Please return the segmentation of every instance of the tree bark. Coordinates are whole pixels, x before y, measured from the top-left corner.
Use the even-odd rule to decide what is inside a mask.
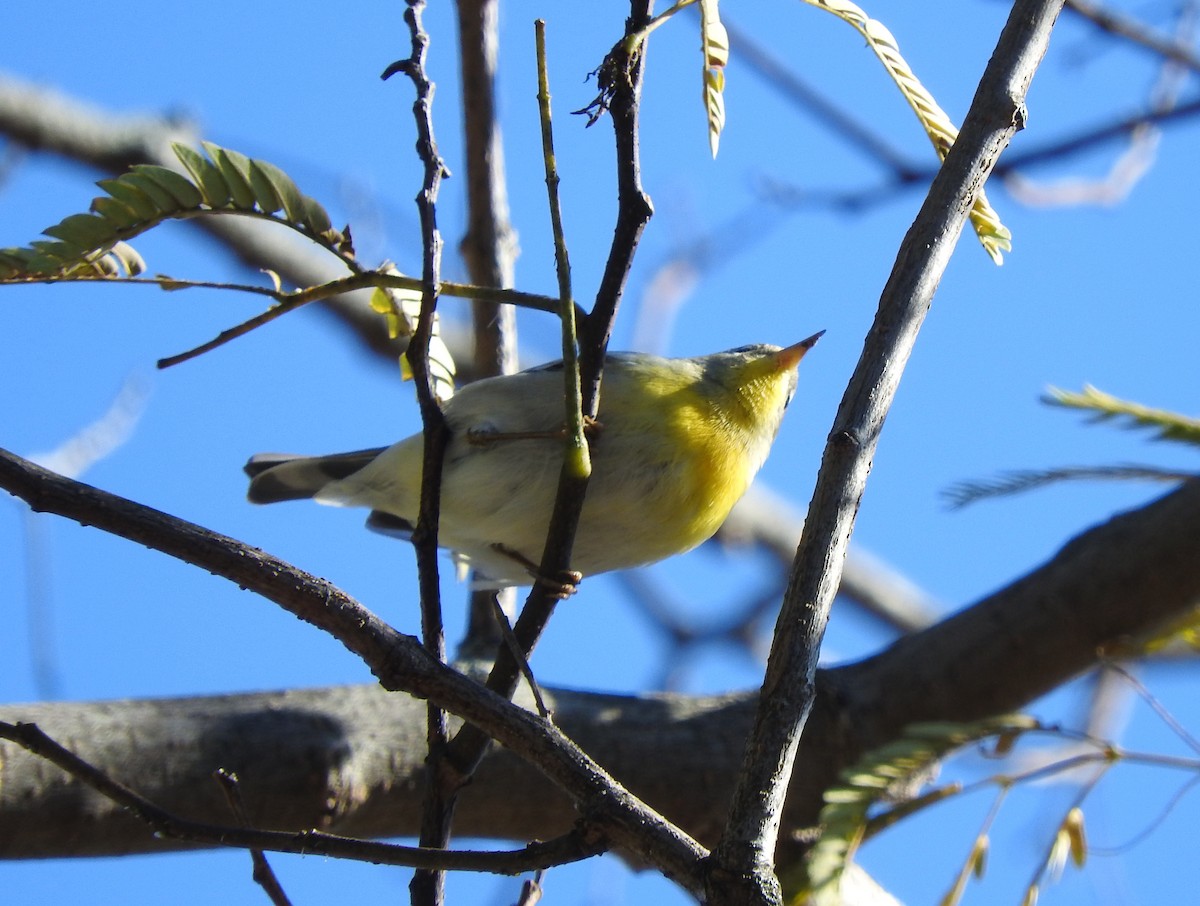
[[[801,746],[784,825],[793,830],[814,823],[824,790],[860,753],[893,739],[908,722],[931,720],[966,721],[1017,709],[1094,665],[1103,651],[1118,653],[1200,602],[1200,480],[1193,480],[1170,494],[1081,534],[1044,565],[1005,588],[927,630],[902,639],[868,660],[820,672],[817,701]],[[237,772],[251,819],[266,828],[294,830],[314,828],[361,837],[410,836],[417,832],[424,756],[424,702],[371,685],[201,698],[2,706],[0,720],[35,722],[53,738],[156,803],[190,819],[234,824],[212,772],[221,767]],[[560,727],[632,791],[702,842],[710,844],[720,831],[753,709],[753,693],[720,697],[626,696],[544,690]],[[155,839],[146,827],[60,770],[8,743],[0,743],[0,858],[28,858],[126,854],[185,848],[177,842]],[[490,754],[460,805],[455,827],[462,836],[523,840],[545,839],[568,829],[577,816],[570,801],[539,772],[503,749]]]

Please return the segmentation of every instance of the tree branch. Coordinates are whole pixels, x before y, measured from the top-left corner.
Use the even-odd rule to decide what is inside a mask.
[[[425,69],[430,39],[423,26],[424,0],[407,0],[404,18],[410,37],[411,56],[390,66],[382,78],[401,71],[412,81],[416,95],[413,105],[419,159],[423,166],[423,184],[415,199],[421,224],[423,289],[418,322],[406,355],[414,380],[423,429],[423,451],[419,515],[412,539],[417,557],[422,638],[426,650],[442,664],[447,660],[441,601],[438,562],[438,541],[443,465],[450,435],[429,368],[429,347],[434,328],[441,273],[442,239],[437,225],[436,204],[442,179],[450,174],[437,149],[431,112],[435,88]],[[445,848],[449,842],[457,791],[462,781],[444,755],[449,732],[445,713],[436,701],[427,704],[427,737],[428,767],[419,841],[424,848]],[[410,883],[412,906],[440,906],[444,902],[445,874],[440,870],[417,869]]]
[[[132,164],[151,163],[173,168],[179,164],[169,146],[173,140],[194,144],[198,136],[194,125],[169,119],[118,116],[50,90],[26,83],[7,74],[0,77],[0,132],[29,149],[53,153],[111,174],[124,173]],[[324,253],[314,255],[309,243],[301,243],[274,230],[241,218],[208,217],[197,220],[195,225],[211,234],[251,270],[274,269],[284,280],[298,286],[313,286],[346,276],[343,268]],[[321,302],[359,340],[394,364],[404,346],[388,338],[383,319],[369,308],[369,291],[344,295]]]
[[[532,763],[570,795],[591,824],[615,843],[642,854],[650,863],[694,893],[699,890],[697,866],[705,850],[615,782],[607,772],[553,726],[439,662],[414,638],[401,634],[336,587],[263,552],[179,519],[47,471],[0,449],[0,486],[26,501],[36,512],[53,512],[163,552],[225,578],[280,605],[294,615],[330,633],[365,662],[385,689],[407,692],[438,703]]]
[[[773,870],[784,800],[800,738],[815,696],[816,665],[830,606],[838,588],[844,557],[882,426],[917,334],[973,202],[1001,152],[1024,121],[1024,94],[1045,49],[1062,0],[1022,0],[1016,3],[982,79],[962,129],[899,252],[861,356],[834,421],[779,619],[726,835],[715,850],[709,891],[714,902],[779,903],[783,895]]]
[[[496,76],[499,51],[498,0],[456,0],[458,26],[467,203],[467,230],[458,246],[473,284],[508,288],[515,284],[515,263],[519,250],[516,232],[510,221],[503,144],[495,103]],[[513,373],[519,369],[516,314],[512,306],[479,301],[472,304],[473,358],[476,372],[483,377]],[[474,590],[470,595],[467,627],[456,656],[465,659],[491,659],[504,638],[492,608],[499,607],[509,621],[516,614],[516,589]]]
[[[1200,565],[1194,551],[1200,533],[1200,479],[1082,533],[1042,566],[936,626],[899,641],[865,661],[819,672],[816,704],[801,743],[784,822],[788,829],[814,826],[825,789],[866,750],[889,742],[906,723],[931,720],[966,721],[1018,709],[1096,664],[1101,652],[1116,652],[1200,604]],[[194,821],[222,823],[229,809],[209,776],[217,766],[236,770],[255,826],[294,832],[310,828],[358,838],[416,836],[424,765],[424,703],[372,685],[240,695],[115,702],[8,705],[0,707],[0,720],[33,722],[73,752],[156,803]],[[721,831],[757,696],[621,696],[546,689],[558,725],[630,790],[705,843],[713,843]],[[182,842],[155,839],[144,823],[86,789],[78,780],[11,746],[0,745],[0,858],[112,855],[186,848]],[[553,782],[511,750],[500,748],[484,761],[456,811],[456,828],[465,836],[520,840],[545,839],[568,832],[581,813]],[[799,846],[788,836],[781,842],[781,861],[793,859]],[[603,813],[585,812],[591,824],[603,831]],[[0,483],[14,484],[1,458]],[[274,584],[292,583],[289,573],[279,573]],[[505,742],[519,745],[520,727]]]
[[[147,833],[199,846],[220,846],[254,850],[316,855],[381,864],[412,867],[428,871],[452,870],[515,874],[572,862],[600,854],[606,848],[599,839],[590,839],[578,831],[570,831],[551,841],[534,843],[516,851],[449,851],[440,848],[412,847],[353,839],[314,830],[290,832],[264,830],[188,820],[163,809],[56,742],[32,722],[12,724],[0,721],[0,739],[9,739],[28,752],[51,763],[145,824]]]

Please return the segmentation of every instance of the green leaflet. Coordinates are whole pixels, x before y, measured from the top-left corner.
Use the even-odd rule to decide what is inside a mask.
[[[902,788],[951,751],[968,743],[991,736],[1006,737],[1036,728],[1036,721],[1021,715],[1006,715],[970,723],[934,722],[909,725],[901,737],[865,754],[858,762],[842,771],[839,783],[824,792],[825,805],[820,816],[821,837],[810,851],[802,880],[795,870],[787,872],[785,888],[790,888],[788,902],[804,902],[819,906],[834,906],[841,901],[841,883],[858,847],[868,833],[871,807],[894,799],[898,790],[902,800],[891,807],[902,817],[921,807],[931,805],[959,792],[957,787],[937,789],[915,798]]]
[[[1200,446],[1200,419],[1190,418],[1178,413],[1147,406],[1111,395],[1091,385],[1085,384],[1082,392],[1076,393],[1050,387],[1043,399],[1047,403],[1064,407],[1081,409],[1092,412],[1097,420],[1122,419],[1131,427],[1149,428],[1156,431],[1156,439],[1178,441]]]
[[[96,184],[107,194],[94,198],[87,213],[72,214],[43,232],[53,241],[36,240],[24,248],[0,248],[0,281],[15,281],[33,278],[87,278],[133,276],[142,272],[145,266],[136,252],[123,243],[167,219],[191,218],[217,211],[269,217],[298,231],[343,258],[354,256],[346,236],[332,228],[328,214],[318,202],[302,193],[288,175],[273,165],[206,142],[202,144],[207,156],[179,142],[171,146],[182,167],[178,170],[151,164],[138,164],[120,176],[101,180]]]

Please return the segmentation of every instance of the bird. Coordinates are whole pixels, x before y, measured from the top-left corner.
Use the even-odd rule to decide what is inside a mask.
[[[797,383],[797,364],[822,335],[824,330],[786,348],[762,343],[690,358],[666,358],[640,353],[610,353],[605,357],[597,418],[588,428],[592,469],[574,543],[567,595],[582,577],[649,564],[695,548],[717,531],[767,458]],[[475,587],[486,589],[560,581],[539,576],[535,565],[540,561],[563,461],[564,386],[561,361],[513,374],[483,379],[464,386],[443,405],[449,436],[442,474],[438,543],[475,570]],[[310,498],[325,505],[371,507],[370,526],[411,533],[419,513],[424,435],[419,432],[391,446],[325,456],[257,454],[246,463],[249,501],[260,504]]]

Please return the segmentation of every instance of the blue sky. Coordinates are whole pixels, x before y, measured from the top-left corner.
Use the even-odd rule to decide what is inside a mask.
[[[1165,129],[1152,167],[1125,199],[1111,206],[1029,207],[993,184],[989,195],[1015,239],[1000,269],[965,235],[940,288],[884,432],[853,541],[913,579],[948,611],[968,604],[1046,560],[1074,533],[1157,494],[1152,486],[1064,486],[950,513],[940,493],[954,482],[1016,468],[1137,461],[1192,468],[1195,455],[1037,403],[1046,385],[1078,390],[1085,382],[1144,403],[1194,414],[1197,310],[1193,225],[1200,194],[1194,168],[1200,126],[1188,122]],[[89,482],[258,545],[340,585],[407,632],[416,631],[411,556],[361,529],[361,514],[308,507],[253,508],[245,503],[241,463],[254,451],[330,452],[388,443],[418,429],[416,405],[391,368],[364,357],[320,312],[300,312],[196,361],[156,374],[153,361],[197,344],[260,310],[259,299],[199,290],[168,295],[146,287],[10,287],[0,313],[0,445],[26,456],[52,449],[103,413],[129,377],[148,388],[142,416],[128,442],[84,476]],[[652,346],[671,355],[692,355],[753,342],[791,343],[822,328],[828,333],[802,366],[799,390],[761,480],[802,508],[808,500],[824,438],[920,192],[901,192],[853,213],[812,204],[789,209],[762,199],[769,185],[814,192],[882,186],[886,174],[762,83],[734,54],[728,71],[727,126],[716,163],[709,159],[700,94],[696,23],[685,15],[653,36],[643,111],[644,182],[657,207],[633,273],[612,347]],[[377,76],[408,48],[398,3],[345,7],[306,2],[184,12],[155,3],[108,4],[103,32],[66,23],[76,11],[58,2],[23,7],[0,35],[2,73],[48,85],[118,115],[177,113],[195,120],[203,137],[277,164],[353,229],[361,257],[419,269],[410,84]],[[30,535],[26,513],[15,503],[0,508],[0,571],[12,627],[0,640],[0,701],[37,699],[30,625],[51,636],[61,697],[83,699],[212,693],[369,681],[367,670],[332,640],[224,582],[93,530],[46,517]],[[565,223],[579,299],[590,301],[604,261],[615,207],[611,129],[568,116],[595,94],[586,77],[621,31],[621,4],[589,5],[586,16],[519,1],[503,10],[500,95],[522,290],[555,291],[536,117],[532,19],[546,16]],[[834,18],[801,4],[729,6],[724,15],[919,165],[933,156],[915,121],[858,35]],[[1015,154],[1144,108],[1157,65],[1065,16],[1029,97],[1029,129],[1014,142]],[[240,853],[73,863],[0,864],[0,881],[15,899],[259,903]],[[543,683],[626,692],[644,691],[659,673],[664,647],[613,578],[595,578],[556,617],[533,665]],[[878,3],[866,9],[890,27],[913,68],[954,119],[961,120],[1006,14],[1006,3]],[[949,807],[867,849],[864,863],[903,900],[928,903],[946,889],[987,804]],[[1197,809],[1186,801],[1148,842],[1066,877],[1044,903],[1161,902]],[[73,164],[35,156],[15,163],[1,187],[0,245],[24,244],[61,217],[87,208],[97,175]],[[438,205],[449,279],[465,279],[454,249],[465,226],[454,35],[445,3],[428,12],[437,137],[452,172]],[[1000,825],[988,879],[967,903],[1015,902],[1034,865],[1060,790],[1034,790]],[[705,549],[651,570],[696,615],[727,608],[755,569]],[[558,903],[673,903],[655,878],[631,875],[610,859],[551,872],[549,886]],[[300,902],[327,902],[353,884],[363,897],[404,895],[403,872],[281,857],[283,880]],[[186,226],[171,225],[135,243],[153,271],[201,279],[255,280]],[[1103,788],[1093,843],[1128,840],[1149,818],[1123,820],[1132,800],[1166,802],[1175,780],[1153,775]],[[668,328],[644,296],[653,275],[685,246],[709,243],[698,284]],[[709,693],[755,686],[758,664],[717,649],[689,661],[684,688]],[[829,663],[875,651],[888,637],[846,607],[835,611],[826,648]],[[1121,149],[1110,144],[1027,172],[1035,180],[1101,177]],[[1185,667],[1152,669],[1146,677],[1187,727],[1200,722]],[[523,364],[555,357],[558,327],[546,315],[520,315]],[[31,625],[24,552],[33,536],[48,568],[50,606]],[[514,899],[515,881],[456,879],[451,893],[481,903]],[[1038,715],[1078,723],[1084,694],[1068,689],[1036,707]],[[1141,747],[1172,746],[1136,708],[1125,738]],[[928,866],[913,872],[914,848],[928,839]],[[450,627],[462,595],[446,580]],[[466,311],[447,299],[448,320]]]

